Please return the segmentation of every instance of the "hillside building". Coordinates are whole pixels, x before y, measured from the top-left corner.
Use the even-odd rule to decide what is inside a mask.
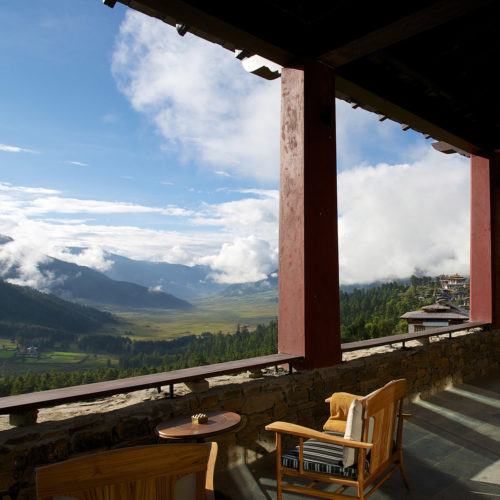
[[[436,303],[428,306],[423,306],[420,310],[408,312],[402,315],[401,318],[407,320],[408,326],[408,333],[413,333],[425,330],[439,328],[464,323],[469,321],[469,311],[450,304]]]
[[[456,290],[462,287],[469,287],[465,277],[456,274],[451,276],[447,277],[443,275],[440,279],[441,287],[444,290]]]

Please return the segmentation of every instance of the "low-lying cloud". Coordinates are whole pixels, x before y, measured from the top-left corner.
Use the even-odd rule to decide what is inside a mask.
[[[251,236],[243,238],[237,238],[231,243],[224,243],[220,249],[216,254],[207,256],[199,259],[199,263],[210,266],[215,271],[209,276],[216,281],[222,283],[237,283],[258,281],[265,278],[266,275],[277,269],[278,263],[278,254],[276,246],[273,247],[268,241]]]
[[[240,199],[219,203],[201,203],[197,210],[177,206],[161,207],[65,198],[63,194],[39,187],[14,186],[6,183],[0,185],[0,233],[13,237],[16,242],[0,246],[0,260],[12,263],[14,258],[22,260],[25,284],[36,283],[41,277],[36,275],[36,262],[48,255],[103,270],[109,265],[105,252],[116,253],[135,259],[161,261],[188,265],[205,264],[213,269],[212,279],[227,283],[255,281],[276,269],[278,261],[278,190],[247,189],[240,192]],[[341,172],[338,177],[340,275],[342,283],[358,283],[407,277],[418,269],[427,274],[458,273],[469,274],[469,161],[456,155],[446,156],[426,146],[420,158],[410,163],[393,165],[386,164],[364,165]],[[146,227],[149,215],[175,223],[178,231]],[[130,212],[137,212],[145,223],[142,227],[129,224]],[[76,246],[86,249],[78,254],[69,253],[67,248]],[[103,222],[100,216],[113,214],[113,224]],[[92,220],[77,216],[91,213]]]
[[[230,283],[260,279],[277,267],[277,228],[278,192],[274,190],[246,190],[240,194],[242,199],[216,204],[202,203],[198,211],[175,206],[151,207],[120,202],[105,202],[94,200],[79,200],[62,196],[53,197],[53,191],[34,188],[24,188],[8,185],[0,195],[0,234],[11,236],[16,241],[0,246],[0,261],[9,266],[20,257],[26,266],[17,282],[38,288],[51,277],[38,273],[36,263],[50,256],[103,271],[109,268],[110,262],[105,252],[118,254],[134,259],[169,262],[187,265],[203,264],[212,266],[214,280]],[[163,217],[166,222],[180,226],[183,230],[163,230],[147,228],[148,216]],[[142,227],[129,224],[130,214],[139,214],[143,223]],[[102,217],[112,215],[117,223],[102,223]],[[66,216],[91,213],[92,219],[69,217]],[[69,251],[74,247],[82,248],[79,252]]]
[[[410,164],[365,166],[342,172],[338,178],[340,215],[339,224],[340,267],[341,278],[344,283],[359,283],[408,277],[418,269],[429,275],[437,275],[443,273],[469,273],[470,198],[469,189],[470,184],[469,161],[456,155],[448,156],[428,148],[420,159]]]

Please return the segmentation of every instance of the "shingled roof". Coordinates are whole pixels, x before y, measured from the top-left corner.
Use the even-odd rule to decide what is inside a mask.
[[[423,306],[420,310],[408,312],[404,314],[399,318],[404,319],[414,319],[433,320],[437,319],[448,320],[460,320],[465,321],[469,320],[469,312],[462,308],[449,304],[436,303],[428,306]]]

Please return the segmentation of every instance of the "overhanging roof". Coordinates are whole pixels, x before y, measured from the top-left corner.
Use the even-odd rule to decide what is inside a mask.
[[[500,149],[499,86],[493,74],[500,58],[498,30],[500,23],[500,2],[491,0],[470,0],[412,1],[384,3],[349,0],[326,2],[310,1],[262,1],[242,2],[158,0],[119,0],[124,4],[174,25],[184,25],[188,31],[233,50],[239,49],[248,54],[257,54],[285,66],[294,64],[305,58],[320,61],[336,69],[336,89],[337,97],[394,120],[466,152],[479,154]],[[104,0],[110,5],[116,0]]]

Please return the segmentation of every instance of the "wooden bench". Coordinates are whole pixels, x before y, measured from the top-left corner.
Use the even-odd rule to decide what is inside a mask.
[[[160,392],[162,386],[169,386],[172,398],[174,393],[174,384],[183,382],[198,381],[211,377],[250,370],[255,370],[267,367],[288,364],[291,372],[293,363],[301,361],[301,356],[282,354],[270,355],[196,367],[166,372],[88,384],[4,397],[0,399],[0,414],[10,414],[11,425],[28,425],[36,422],[36,415],[39,408],[50,407],[61,404],[88,400],[150,388],[157,388]]]

